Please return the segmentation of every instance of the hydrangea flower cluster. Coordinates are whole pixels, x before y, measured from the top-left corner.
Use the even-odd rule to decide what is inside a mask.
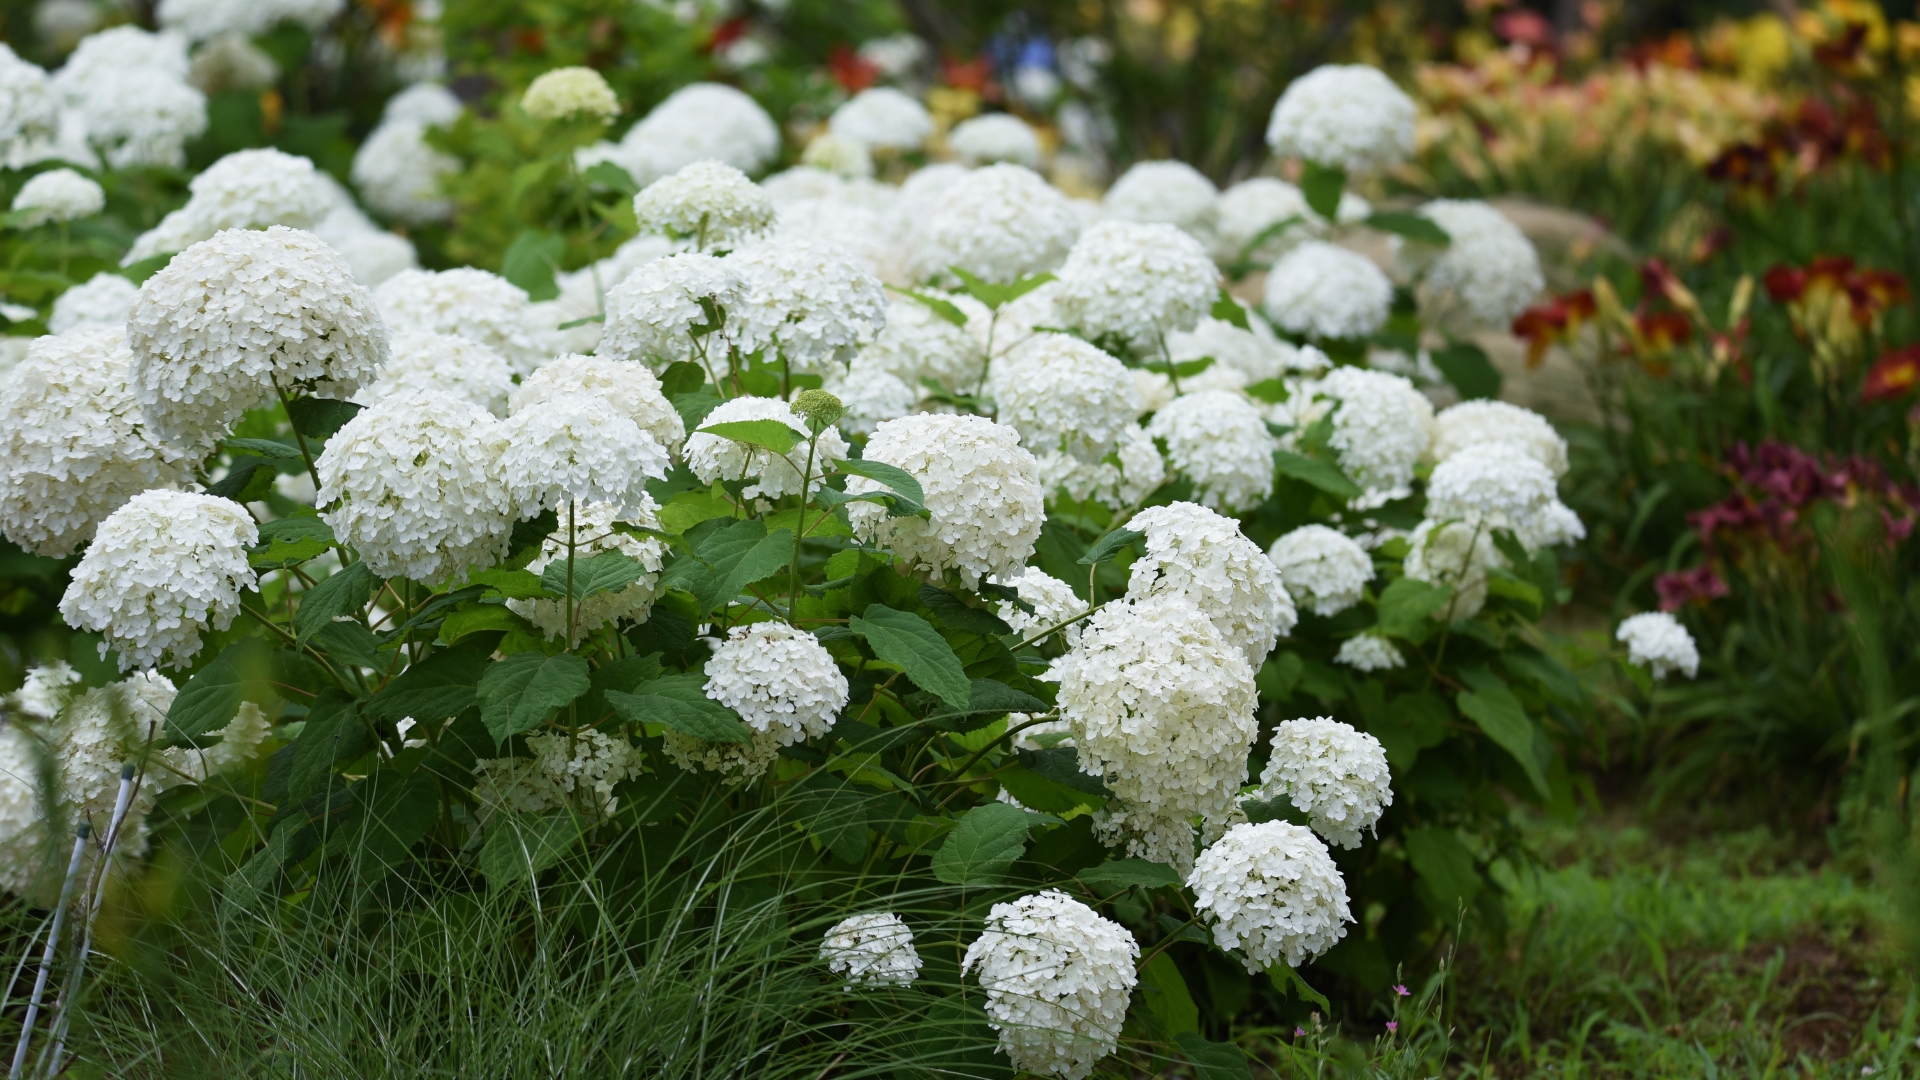
[[[128,265],[163,254],[181,251],[228,229],[257,229],[280,225],[303,230],[315,227],[335,206],[334,190],[308,159],[268,148],[239,151],[225,156],[190,181],[188,202],[138,238],[121,262]]]
[[[568,644],[576,646],[596,629],[623,621],[644,623],[657,596],[657,581],[668,548],[659,539],[619,531],[618,524],[658,530],[657,507],[650,496],[643,493],[636,505],[624,511],[608,502],[581,502],[559,515],[560,527],[548,536],[526,570],[538,574],[557,562],[564,563],[570,552],[576,561],[611,551],[638,560],[642,571],[639,579],[622,589],[596,593],[572,603],[571,619],[566,599],[511,598],[506,605],[552,639],[565,639],[570,626],[574,635]]]
[[[1624,620],[1617,629],[1616,640],[1628,645],[1630,662],[1647,667],[1654,678],[1660,679],[1677,672],[1691,678],[1696,676],[1699,663],[1699,654],[1692,635],[1668,612],[1639,613]]]
[[[635,219],[643,232],[659,232],[671,237],[693,239],[696,251],[726,250],[742,246],[762,236],[773,226],[774,208],[765,191],[746,177],[739,169],[720,161],[707,160],[694,163],[652,183],[634,197]]]
[[[1076,1080],[1084,1080],[1096,1063],[1116,1048],[1132,990],[1137,982],[1138,944],[1126,929],[1055,889],[991,907],[985,932],[969,945],[961,966],[962,975],[976,972],[986,994],[989,1023],[999,1034],[999,1046],[1016,1068]]]
[[[1066,323],[1096,340],[1112,336],[1138,350],[1158,353],[1167,334],[1193,329],[1201,317],[1209,313],[1218,294],[1218,271],[1198,240],[1173,226],[1109,220],[1090,226],[1073,246],[1058,274],[1059,288],[1053,300]]]
[[[1397,165],[1413,152],[1416,104],[1377,68],[1359,65],[1326,65],[1290,82],[1273,109],[1266,140],[1276,154],[1362,174]]]
[[[1295,604],[1309,607],[1319,616],[1336,615],[1360,602],[1366,585],[1375,575],[1372,558],[1357,542],[1335,529],[1319,524],[1308,524],[1281,536],[1270,548],[1269,554]]]
[[[1044,501],[1036,462],[1013,429],[982,417],[918,413],[880,424],[868,442],[864,458],[904,469],[921,485],[931,517],[889,516],[885,507],[865,502],[850,503],[847,510],[856,533],[890,550],[899,559],[936,576],[954,568],[970,586],[983,577],[1016,573],[1030,557],[1044,520]],[[856,475],[847,484],[849,494],[884,492],[884,483]]]
[[[1326,717],[1285,721],[1275,727],[1269,760],[1260,778],[1262,796],[1270,799],[1284,796],[1300,811],[1310,816],[1312,829],[1328,841],[1348,850],[1360,847],[1362,831],[1372,829],[1393,800],[1388,762],[1377,738]]]
[[[27,181],[15,196],[11,206],[23,228],[55,221],[65,222],[97,214],[105,205],[104,191],[98,183],[70,169],[57,169],[37,174]]]
[[[1294,968],[1322,954],[1344,937],[1345,923],[1353,922],[1344,881],[1323,843],[1307,829],[1280,820],[1258,824],[1237,824],[1199,856],[1186,882],[1196,895],[1196,908],[1211,926],[1216,943],[1225,950],[1241,950],[1248,972],[1257,973],[1280,961]]]
[[[917,978],[923,964],[913,944],[911,929],[894,913],[864,913],[850,916],[835,924],[826,935],[819,954],[832,973],[845,979],[849,987],[908,986]]]
[[[1257,667],[1272,649],[1278,637],[1291,631],[1298,616],[1274,564],[1241,532],[1237,522],[1194,503],[1178,502],[1142,511],[1129,522],[1129,528],[1144,534],[1142,556],[1133,563],[1128,589],[1130,598],[1170,593],[1182,596],[1210,619],[1228,644],[1241,650],[1250,666]]]
[[[381,315],[393,333],[424,332],[464,337],[482,344],[507,359],[516,375],[527,375],[554,353],[551,332],[540,326],[529,306],[526,292],[495,274],[472,268],[458,268],[444,271],[406,270],[385,280],[373,294]]]

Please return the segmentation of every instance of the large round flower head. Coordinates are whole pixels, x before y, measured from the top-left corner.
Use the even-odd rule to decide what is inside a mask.
[[[824,374],[837,366],[843,371],[855,352],[877,335],[886,322],[887,295],[879,280],[847,252],[830,244],[798,239],[757,244],[729,256],[744,283],[744,300],[728,312],[727,335],[744,352],[763,350],[766,361],[783,358],[792,373]]]
[[[1253,668],[1261,666],[1279,636],[1289,633],[1297,619],[1295,608],[1272,561],[1242,534],[1236,521],[1193,503],[1179,502],[1144,510],[1128,522],[1128,528],[1145,534],[1143,555],[1132,566],[1128,596],[1135,599],[1169,592],[1181,595],[1211,619],[1227,643],[1240,650]]]
[[[293,22],[317,31],[345,9],[346,0],[161,0],[157,7],[156,16],[162,27],[182,33],[195,42],[226,35],[258,37],[283,22]]]
[[[381,284],[373,297],[392,332],[422,332],[448,334],[472,339],[505,357],[519,376],[530,373],[553,354],[552,333],[539,326],[529,309],[527,293],[497,275],[471,267],[440,271],[414,270],[400,272]]]
[[[382,123],[405,122],[433,126],[443,126],[453,124],[464,113],[464,107],[458,96],[444,86],[429,82],[421,82],[409,86],[395,94],[388,100],[382,111]]]
[[[1333,430],[1327,444],[1337,452],[1342,470],[1364,488],[1379,492],[1396,491],[1411,483],[1416,465],[1429,446],[1434,415],[1430,401],[1403,376],[1343,365],[1311,386],[1311,393],[1332,401]]]
[[[1393,799],[1387,758],[1377,738],[1329,718],[1286,720],[1275,727],[1268,763],[1260,778],[1262,798],[1272,799],[1285,795],[1294,807],[1309,816],[1312,829],[1329,842],[1350,850],[1360,847],[1363,831],[1372,830]]]
[[[1204,390],[1180,396],[1157,412],[1147,426],[1147,434],[1165,442],[1171,465],[1194,483],[1200,501],[1208,507],[1237,513],[1258,504],[1271,493],[1274,479],[1274,441],[1259,410],[1243,395],[1225,390]]]
[[[1406,159],[1413,152],[1416,106],[1381,70],[1365,65],[1325,65],[1291,82],[1274,106],[1266,138],[1276,155],[1344,169],[1352,173],[1366,173],[1388,168]]]
[[[518,412],[545,401],[568,394],[582,394],[600,399],[631,420],[669,451],[677,450],[686,434],[685,422],[663,394],[659,379],[644,366],[599,357],[574,354],[562,356],[536,370],[511,395],[512,412]]]
[[[371,290],[401,272],[419,267],[418,253],[411,241],[396,234],[374,227],[357,208],[337,208],[312,231],[326,243],[335,249],[349,265],[355,281]]]
[[[730,250],[762,237],[773,225],[774,209],[768,195],[736,168],[720,161],[704,160],[686,166],[671,175],[654,181],[633,198],[637,225],[643,231],[661,232],[671,237],[694,239],[698,250]]]
[[[1378,331],[1385,323],[1392,305],[1393,286],[1385,272],[1361,254],[1320,241],[1307,241],[1292,249],[1274,265],[1267,278],[1262,309],[1280,329],[1293,334],[1317,338],[1365,338]]]
[[[725,481],[755,480],[741,494],[747,498],[773,499],[801,492],[802,472],[807,466],[809,434],[805,423],[784,400],[744,396],[721,403],[703,420],[702,427],[747,421],[776,420],[788,426],[796,442],[784,457],[769,450],[698,430],[688,435],[685,452],[687,464],[703,484]],[[817,490],[827,472],[850,452],[847,443],[837,430],[829,428],[820,435],[813,448],[808,491]]]
[[[1104,779],[1118,801],[1112,832],[1127,840],[1129,853],[1183,867],[1192,862],[1190,819],[1225,820],[1246,774],[1246,756],[1257,734],[1257,695],[1245,650],[1229,641],[1204,612],[1176,588],[1108,604],[1091,617],[1075,647],[1052,666],[1059,681],[1058,707],[1073,734],[1082,770]],[[1148,825],[1170,821],[1178,827],[1169,834]]]
[[[1196,896],[1196,909],[1211,926],[1216,944],[1224,950],[1241,950],[1248,971],[1257,973],[1281,961],[1295,968],[1326,952],[1345,935],[1345,923],[1352,922],[1344,881],[1324,844],[1306,828],[1279,820],[1260,824],[1237,824],[1201,854],[1186,882]]]
[[[1049,493],[1064,491],[1075,501],[1094,500],[1115,510],[1137,506],[1166,481],[1166,464],[1148,432],[1130,424],[1121,430],[1115,449],[1098,461],[1089,461],[1061,451],[1048,451],[1038,456],[1042,486]]]
[[[1410,550],[1404,561],[1404,573],[1407,578],[1452,588],[1452,597],[1447,605],[1432,616],[1441,623],[1471,618],[1483,608],[1488,594],[1488,569],[1506,565],[1493,542],[1491,529],[1456,520],[1422,520],[1409,537]]]
[[[55,299],[47,324],[51,333],[57,335],[88,327],[124,327],[129,310],[140,288],[122,275],[102,271],[83,284],[71,287]]]
[[[824,164],[817,166],[804,164],[769,175],[760,181],[760,185],[778,211],[793,203],[842,197],[849,186],[847,179]]]
[[[514,510],[500,460],[506,446],[502,426],[482,407],[446,391],[416,390],[388,396],[358,414],[330,439],[316,464],[321,483],[316,500],[337,538],[354,549],[380,576],[401,576],[432,585],[465,571],[490,566],[506,554]]]
[[[840,177],[871,177],[875,171],[870,148],[865,143],[825,130],[812,138],[802,152],[801,161],[803,166],[825,171]]]
[[[1616,639],[1629,647],[1629,662],[1647,667],[1654,678],[1661,679],[1677,671],[1693,679],[1698,671],[1699,655],[1695,642],[1688,630],[1669,612],[1651,612],[1632,616],[1622,621],[1617,630]]]
[[[135,496],[101,522],[91,545],[74,570],[60,606],[62,617],[73,628],[102,633],[105,647],[117,648],[122,671],[159,666],[186,667],[201,648],[203,630],[226,631],[240,607],[240,593],[255,586],[256,574],[248,564],[247,549],[259,540],[255,522],[242,505],[218,497],[156,488]]]
[[[933,119],[921,103],[899,90],[888,87],[874,87],[862,91],[836,109],[830,118],[829,125],[834,134],[856,140],[874,149],[885,150],[912,150],[921,147],[933,130]]]
[[[645,184],[695,162],[708,159],[722,161],[751,175],[778,157],[781,144],[779,128],[765,110],[743,91],[722,84],[701,82],[680,88],[628,130],[617,151],[637,183]]]
[[[1013,588],[1023,602],[1032,608],[1031,613],[1007,599],[996,604],[997,613],[1022,638],[1048,630],[1087,612],[1089,604],[1077,596],[1068,584],[1035,567],[1025,567],[1015,574],[999,576],[998,584]],[[1082,625],[1076,623],[1062,631],[1069,647],[1078,641]]]
[[[1310,209],[1300,188],[1273,177],[1255,177],[1228,188],[1218,199],[1213,244],[1214,257],[1226,265],[1244,258],[1256,264],[1269,265],[1305,240],[1318,238],[1325,233],[1325,223]]]
[[[148,489],[186,483],[193,476],[194,457],[158,439],[144,423],[143,411],[130,383],[132,359],[120,327],[101,327],[33,340],[24,359],[0,385],[0,533],[22,548],[44,556],[63,557],[92,536],[97,525],[129,499]]]
[[[854,359],[844,377],[836,374],[824,379],[823,388],[841,401],[845,411],[837,422],[839,429],[847,435],[871,435],[880,423],[899,418],[911,412],[918,398],[915,389],[897,376],[881,368],[862,354]]]
[[[276,225],[264,232],[230,229],[188,248],[145,282],[127,317],[127,338],[134,357],[132,379],[151,423],[174,438],[199,441],[220,438],[245,411],[272,403],[279,392],[302,390],[324,397],[346,397],[372,381],[389,358],[388,332],[366,289],[354,282],[344,259],[312,234]]]
[[[518,517],[530,517],[546,509],[563,509],[572,501],[613,503],[623,511],[641,505],[647,479],[664,479],[670,465],[668,450],[617,407],[589,394],[562,394],[530,402],[502,423],[507,445],[499,460]]]
[[[53,221],[65,222],[95,214],[104,208],[104,191],[98,183],[70,169],[63,168],[37,174],[27,181],[16,195],[11,205],[21,226],[29,227]]]
[[[1427,515],[1438,520],[1456,519],[1488,529],[1510,529],[1529,550],[1573,540],[1584,534],[1576,516],[1569,521],[1553,509],[1559,505],[1552,471],[1518,443],[1490,442],[1467,446],[1434,467],[1428,486]]]
[[[1217,221],[1218,188],[1200,172],[1183,161],[1140,161],[1123,173],[1108,190],[1102,200],[1102,209],[1106,217],[1116,220],[1173,225],[1207,243],[1212,243]]]
[[[1044,500],[1034,456],[1022,447],[1016,430],[979,416],[917,414],[879,424],[866,446],[863,458],[904,469],[921,484],[930,518],[888,516],[887,508],[868,502],[849,503],[847,511],[857,534],[890,550],[897,558],[936,577],[952,568],[970,588],[983,576],[1016,573],[1031,556],[1044,519]],[[890,491],[879,481],[855,475],[846,484],[850,495]]]
[[[937,309],[913,297],[894,295],[890,301],[884,327],[860,354],[861,360],[875,365],[917,389],[929,378],[951,393],[972,393],[978,390],[986,367],[985,328],[993,321],[993,312],[969,295],[955,293],[936,296],[956,308],[966,321],[958,325]]]
[[[695,355],[694,327],[712,327],[709,307],[731,322],[744,307],[745,289],[734,262],[699,253],[681,253],[640,265],[606,293],[604,331],[596,351],[600,355],[663,369],[670,363],[691,360]],[[713,337],[714,347],[719,348],[720,338]]]
[[[621,111],[618,98],[603,76],[592,68],[572,66],[550,70],[537,77],[528,87],[521,100],[521,107],[531,117],[542,120],[562,120],[578,116],[602,120],[610,119]]]
[[[469,339],[442,334],[411,332],[395,335],[391,342],[392,358],[379,372],[375,383],[355,397],[359,403],[370,405],[397,395],[421,391],[436,391],[460,398],[499,416],[506,415],[509,394],[513,391],[512,370],[504,358],[489,348]]]
[[[305,230],[317,225],[334,207],[333,191],[308,159],[268,148],[239,151],[225,156],[190,181],[188,203],[164,217],[156,227],[138,236],[121,263],[127,265],[163,254],[183,250],[226,229],[259,229],[277,224]]]
[[[1395,669],[1405,666],[1405,659],[1396,646],[1385,638],[1374,634],[1362,634],[1345,640],[1335,655],[1335,662],[1368,673]]]
[[[1265,322],[1248,313],[1246,330],[1225,320],[1209,316],[1201,319],[1193,330],[1172,333],[1167,336],[1168,356],[1174,363],[1182,363],[1210,357],[1215,368],[1236,373],[1247,384],[1281,378],[1301,365],[1300,349],[1279,340]],[[1183,390],[1193,380],[1189,377],[1182,380]]]
[[[444,220],[452,215],[453,203],[443,194],[442,181],[460,170],[459,159],[430,145],[426,140],[426,123],[388,120],[377,127],[354,154],[350,177],[371,209],[387,217],[415,224]]]
[[[1059,289],[1053,300],[1067,323],[1093,338],[1117,337],[1136,349],[1157,352],[1166,334],[1192,329],[1209,312],[1218,294],[1218,271],[1199,241],[1172,225],[1103,221],[1088,228],[1074,245],[1058,275]]]
[[[1484,202],[1468,200],[1438,200],[1421,207],[1420,214],[1436,223],[1450,237],[1450,243],[1430,260],[1421,286],[1432,321],[1446,322],[1460,329],[1506,329],[1546,286],[1533,244],[1506,216]]]
[[[892,913],[862,913],[842,920],[829,930],[822,945],[820,956],[833,974],[843,977],[850,986],[910,986],[917,976],[923,964],[914,947],[911,931],[900,917]]]
[[[849,698],[849,683],[823,645],[811,634],[775,621],[734,627],[705,666],[707,697],[737,712],[754,732],[772,735],[781,747],[828,733]]]
[[[140,165],[185,166],[185,144],[205,131],[207,124],[206,95],[185,82],[189,67],[185,38],[173,33],[152,34],[131,25],[114,27],[85,37],[50,81],[51,87],[79,122],[88,142],[100,149],[110,167],[121,168]]]
[[[51,137],[58,126],[58,102],[44,70],[20,58],[10,47],[0,42],[0,160],[19,158],[28,145]]]
[[[839,198],[822,198],[789,202],[779,208],[773,233],[775,241],[802,239],[836,244],[856,258],[865,269],[883,279],[897,277],[893,269],[898,260],[897,244],[888,220],[880,211],[849,199]]]
[[[1563,477],[1568,469],[1567,445],[1545,418],[1531,410],[1499,401],[1476,400],[1462,402],[1441,411],[1434,419],[1434,437],[1428,454],[1433,461],[1441,463],[1467,447],[1490,442],[1509,442],[1546,466],[1555,478]]]
[[[1357,604],[1362,597],[1366,583],[1374,578],[1372,558],[1357,542],[1336,530],[1323,525],[1309,524],[1295,529],[1276,540],[1268,553],[1296,605],[1310,607],[1317,615],[1332,616]]]
[[[1008,113],[988,113],[971,118],[955,126],[948,136],[949,147],[965,162],[971,165],[985,165],[1002,162],[1037,168],[1041,157],[1041,144],[1033,128],[1018,117]]]
[[[1138,399],[1127,369],[1117,360],[1091,344],[1063,333],[1039,334],[994,368],[989,385],[999,421],[1011,425],[1020,433],[1023,445],[1035,452],[1066,452],[1084,461],[1097,462],[1114,450],[1125,430],[1134,427]]]
[[[987,281],[1003,284],[1060,267],[1081,233],[1081,224],[1068,198],[1030,169],[1018,164],[998,164],[975,170],[954,179],[931,204],[924,219],[910,221],[913,249],[910,269],[915,280],[947,279],[955,266]]]
[[[554,564],[564,565],[569,554],[569,527],[573,535],[572,550],[576,561],[607,552],[623,554],[638,561],[644,572],[634,583],[621,590],[597,593],[575,602],[572,621],[575,647],[595,629],[621,621],[645,622],[657,595],[657,582],[666,552],[665,544],[652,536],[634,536],[616,529],[616,522],[659,530],[658,508],[650,496],[643,493],[633,507],[624,514],[611,503],[589,502],[558,510],[559,527],[546,540],[526,569],[538,575]],[[565,638],[569,623],[566,601],[538,598],[509,600],[507,605],[552,639]]]
[[[990,1024],[999,1034],[999,1047],[1016,1069],[1078,1080],[1090,1074],[1095,1064],[1116,1048],[1137,976],[1138,944],[1125,928],[1055,889],[992,906],[984,933],[968,946],[961,968],[962,974],[978,971]]]

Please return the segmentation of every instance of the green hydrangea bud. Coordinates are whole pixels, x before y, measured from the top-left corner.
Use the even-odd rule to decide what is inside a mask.
[[[793,412],[803,420],[811,432],[817,436],[837,422],[845,412],[845,406],[838,397],[822,389],[806,389],[795,395],[790,403]]]

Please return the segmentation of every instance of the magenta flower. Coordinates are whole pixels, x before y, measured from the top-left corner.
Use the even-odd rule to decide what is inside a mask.
[[[1398,1022],[1396,1021],[1389,1021],[1386,1025],[1386,1029],[1390,1034],[1397,1032]]]
[[[1392,989],[1397,996],[1404,997],[1410,996],[1410,990],[1403,984],[1395,984]]]
[[[1304,1028],[1296,1027],[1295,1036],[1298,1037],[1304,1037],[1306,1034]]]

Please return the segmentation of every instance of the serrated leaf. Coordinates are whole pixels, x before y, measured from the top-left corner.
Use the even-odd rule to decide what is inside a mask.
[[[378,579],[363,561],[350,564],[321,581],[301,595],[292,620],[298,642],[303,643],[322,627],[338,617],[356,615],[365,608],[378,584]]]
[[[1335,221],[1346,182],[1346,172],[1343,167],[1323,165],[1309,161],[1304,163],[1300,186],[1302,192],[1310,208],[1322,218],[1328,221]]]
[[[499,639],[497,633],[481,632],[466,636],[459,643],[436,652],[404,671],[368,700],[362,711],[373,719],[394,722],[409,716],[422,723],[431,723],[460,714],[476,704],[477,684]]]
[[[437,639],[443,643],[452,644],[473,633],[495,631],[535,634],[540,633],[532,624],[503,605],[495,603],[479,603],[457,609],[447,616],[439,627]]]
[[[1138,992],[1146,1007],[1147,1014],[1164,1037],[1196,1032],[1199,1025],[1199,1010],[1173,957],[1162,949],[1139,968]]]
[[[325,653],[329,661],[337,666],[343,663],[355,667],[384,668],[387,662],[379,655],[380,639],[359,622],[337,620],[326,624],[309,639],[312,645]]]
[[[1362,494],[1362,489],[1350,479],[1333,463],[1284,450],[1276,450],[1274,454],[1275,467],[1280,473],[1302,481],[1328,494],[1341,498],[1352,498]]]
[[[360,412],[363,407],[350,401],[313,397],[302,397],[289,400],[286,407],[290,422],[295,431],[311,440],[323,440],[333,435]]]
[[[559,529],[557,512],[548,509],[533,517],[520,520],[513,525],[509,536],[508,557],[503,567],[507,569],[523,568],[535,558],[543,548],[546,540]]]
[[[1433,627],[1433,616],[1445,609],[1452,596],[1450,587],[1403,577],[1389,584],[1380,596],[1377,604],[1379,632],[1387,636],[1416,641],[1423,640]]]
[[[336,765],[357,759],[373,748],[373,739],[358,712],[358,702],[337,691],[329,690],[323,692],[310,708],[300,735],[291,748],[292,764],[288,793],[293,799],[301,799],[321,788]]]
[[[997,882],[1025,851],[1030,821],[1026,812],[1006,803],[990,802],[973,808],[959,820],[931,859],[931,870],[937,879],[952,885],[988,885]]]
[[[246,438],[228,438],[222,444],[231,452],[244,453],[275,460],[303,460],[299,448],[289,444],[271,440]]]
[[[899,611],[878,603],[868,606],[862,616],[853,616],[848,626],[853,633],[865,639],[880,660],[897,666],[919,687],[932,693],[956,709],[968,708],[971,699],[972,685],[952,648],[926,620],[916,614]]]
[[[1107,797],[1112,794],[1100,779],[1080,770],[1076,749],[1072,747],[1054,747],[1039,749],[1019,748],[1015,756],[1022,766],[1053,781],[1086,793]]]
[[[1443,228],[1430,218],[1416,213],[1382,211],[1371,214],[1365,221],[1366,225],[1377,230],[1395,234],[1424,244],[1444,248],[1450,246],[1450,237]]]
[[[682,674],[653,679],[638,686],[633,693],[605,690],[606,701],[621,719],[633,723],[660,723],[690,737],[709,742],[751,743],[752,732],[734,711],[707,697],[703,689],[704,679],[698,674]]]
[[[706,385],[707,373],[697,364],[686,361],[676,361],[668,366],[660,376],[660,392],[670,400],[683,394],[699,391]]]
[[[1095,807],[1102,806],[1106,800],[1055,782],[1022,767],[999,769],[996,778],[1004,790],[1026,808],[1044,813],[1063,814],[1082,806]]]
[[[1257,400],[1270,404],[1282,403],[1289,399],[1290,393],[1282,379],[1265,379],[1242,388],[1244,392]]]
[[[486,586],[488,590],[500,596],[511,599],[531,599],[542,598],[547,595],[540,577],[526,570],[497,568],[471,573],[468,578],[468,584]]]
[[[1109,861],[1081,871],[1076,875],[1081,882],[1100,892],[1116,892],[1126,888],[1138,886],[1148,888],[1179,887],[1183,880],[1175,869],[1164,864],[1142,859],[1132,858]]]
[[[1275,987],[1285,996],[1291,994],[1297,995],[1301,1000],[1317,1004],[1322,1009],[1330,1012],[1330,1003],[1326,997],[1312,988],[1294,968],[1282,962],[1276,962],[1267,969],[1269,976]]]
[[[539,816],[498,814],[488,823],[486,840],[480,853],[478,868],[495,888],[528,880],[559,861],[574,847],[583,833],[583,822],[573,810],[563,809]]]
[[[702,611],[712,611],[732,601],[748,585],[790,564],[794,544],[793,533],[783,528],[768,534],[764,522],[743,520],[720,526],[698,542],[690,558],[684,555],[668,566],[659,579],[659,588],[677,587],[692,592]]]
[[[857,864],[865,854],[869,829],[869,797],[856,790],[840,777],[832,774],[815,773],[792,786],[783,796],[783,804],[827,850],[844,863]]]
[[[526,292],[530,300],[537,302],[552,300],[560,294],[555,278],[565,251],[565,237],[540,229],[527,229],[520,232],[509,245],[502,258],[500,276]]]
[[[716,487],[709,489],[697,489],[678,493],[659,510],[658,516],[664,531],[678,536],[704,521],[735,516],[737,507]]]
[[[225,476],[209,485],[207,494],[245,504],[264,499],[272,487],[276,472],[271,465],[255,462],[230,469]]]
[[[682,420],[685,428],[689,431],[697,430],[707,417],[722,404],[722,399],[716,394],[708,390],[700,389],[675,396],[671,400],[674,408]]]
[[[921,483],[909,473],[897,467],[880,462],[861,459],[844,459],[834,466],[841,472],[862,476],[886,485],[902,502],[895,510],[894,516],[907,516],[920,513],[924,510],[925,496]]]
[[[1093,544],[1081,558],[1077,561],[1079,565],[1097,565],[1113,558],[1128,546],[1145,537],[1146,533],[1122,527],[1109,532]]]
[[[256,567],[279,567],[299,564],[315,558],[329,550],[335,541],[331,528],[318,517],[289,517],[264,523],[259,528],[260,543],[249,551],[249,564]]]
[[[699,427],[697,431],[746,445],[766,449],[783,456],[792,451],[801,437],[783,421],[769,419],[725,422]]]
[[[572,595],[576,602],[603,593],[622,591],[637,582],[645,574],[645,568],[637,559],[617,551],[608,551],[585,557],[575,557],[572,566]],[[569,596],[568,561],[564,558],[555,558],[545,567],[540,578],[543,591],[547,596],[565,599]]]
[[[1434,364],[1461,395],[1464,399],[1496,399],[1503,385],[1503,377],[1484,351],[1477,346],[1466,343],[1455,343],[1440,349],[1432,350],[1429,355]]]
[[[548,715],[578,699],[590,689],[590,670],[585,660],[573,654],[548,655],[534,651],[512,654],[490,664],[479,677],[477,691],[482,719],[498,744],[503,744],[512,736],[538,727]]]
[[[662,671],[658,652],[649,655],[628,657],[602,664],[592,672],[590,690],[578,703],[578,710],[583,722],[597,723],[612,711],[605,695],[609,692],[630,693],[641,684],[659,677]]]
[[[1250,330],[1247,311],[1223,286],[1218,292],[1210,312],[1211,317],[1228,323],[1242,330]]]
[[[920,600],[941,624],[956,630],[987,636],[1011,634],[1013,629],[989,609],[972,607],[946,591],[930,584],[921,586],[919,592]]]
[[[248,637],[228,646],[180,689],[169,709],[164,722],[165,733],[171,741],[191,743],[208,733],[223,728],[233,720],[241,704],[248,701],[263,704],[271,701],[271,648],[258,637]]]
[[[996,680],[983,678],[971,681],[968,705],[962,708],[933,713],[924,718],[926,724],[946,730],[965,731],[982,725],[993,717],[1013,712],[1040,713],[1050,709],[1044,701]],[[980,722],[974,724],[967,721],[975,719]]]
[[[1472,689],[1457,696],[1456,706],[1461,713],[1474,721],[1484,733],[1511,756],[1543,799],[1551,799],[1551,793],[1542,766],[1534,753],[1536,728],[1517,699],[1501,680],[1484,669],[1466,669],[1460,675]]]

